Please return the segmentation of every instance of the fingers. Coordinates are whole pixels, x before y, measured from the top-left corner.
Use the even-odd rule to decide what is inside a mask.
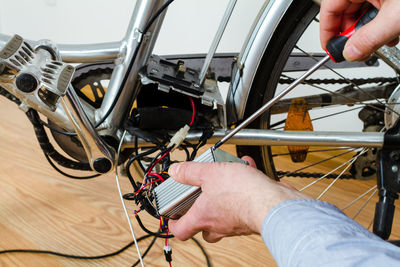
[[[400,19],[398,15],[400,11],[400,8],[397,1],[387,1],[382,6],[376,18],[356,31],[346,44],[343,54],[347,61],[353,61],[360,60],[371,54],[382,46],[395,40],[400,34]]]
[[[347,28],[351,26],[355,21],[363,1],[363,0],[354,1],[352,2],[348,0],[324,0],[321,5],[320,22],[320,39],[322,48],[325,50],[327,44],[329,40],[339,34],[342,30]]]
[[[199,223],[198,216],[194,213],[193,209],[190,209],[187,213],[178,220],[169,220],[168,226],[171,231],[176,238],[182,241],[188,240],[190,238],[196,234],[201,231],[201,226]]]
[[[392,47],[396,46],[399,42],[399,37],[396,38],[392,40],[388,43],[385,45]]]
[[[221,240],[221,239],[226,236],[213,232],[205,231],[202,232],[203,239],[207,242],[211,243],[215,243]]]
[[[255,161],[253,160],[254,159],[248,156],[243,156],[241,159],[244,161],[248,162],[249,166],[254,167],[252,168],[257,168]]]

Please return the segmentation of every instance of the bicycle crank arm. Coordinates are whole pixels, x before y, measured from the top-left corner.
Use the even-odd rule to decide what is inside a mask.
[[[98,135],[94,127],[88,118],[81,104],[79,99],[71,85],[70,85],[64,96],[60,101],[78,136],[83,146],[92,169],[93,170],[99,173],[106,173],[113,169],[115,160],[115,151],[107,145]]]

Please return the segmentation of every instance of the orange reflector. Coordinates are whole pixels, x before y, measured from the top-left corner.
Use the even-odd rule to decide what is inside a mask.
[[[309,115],[308,110],[307,104],[304,98],[298,98],[292,100],[287,117],[284,129],[290,131],[313,131],[313,127],[311,119]],[[293,162],[304,162],[307,156],[307,153],[309,149],[309,146],[288,146],[289,153]]]

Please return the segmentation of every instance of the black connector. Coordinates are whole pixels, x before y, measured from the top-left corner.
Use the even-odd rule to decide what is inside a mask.
[[[172,262],[172,248],[169,246],[164,246],[164,255],[167,262]]]

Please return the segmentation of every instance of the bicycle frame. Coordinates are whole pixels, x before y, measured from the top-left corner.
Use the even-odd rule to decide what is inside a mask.
[[[117,137],[121,137],[120,127],[133,99],[137,96],[141,83],[139,71],[147,62],[152,52],[165,15],[165,11],[160,15],[147,32],[143,32],[146,23],[164,3],[164,1],[152,0],[138,0],[134,9],[124,38],[119,42],[82,45],[57,45],[63,62],[84,63],[107,61],[114,60],[115,66],[105,97],[101,106],[97,111],[85,104],[83,107],[87,116],[93,123],[103,117],[110,108],[120,89],[122,90],[114,109],[98,129],[101,134]],[[262,7],[244,44],[239,56],[231,78],[232,82],[229,90],[235,92],[234,96],[230,93],[226,104],[227,110],[226,119],[238,121],[243,119],[251,86],[254,81],[255,73],[260,63],[261,58],[277,26],[281,21],[288,8],[294,0],[267,0]],[[287,144],[304,145],[338,146],[367,147],[381,147],[383,143],[383,133],[345,133],[333,132],[329,133],[307,132],[285,132],[262,130],[250,130],[246,129],[230,141],[236,144],[257,145],[283,145]],[[43,114],[59,125],[62,125],[64,129],[72,131],[74,128],[60,103],[55,112]],[[134,146],[132,136],[126,135],[124,147]],[[215,141],[226,133],[226,129],[220,129],[211,141]],[[0,46],[4,46],[9,37],[0,33]],[[228,107],[236,106],[238,117],[234,118]],[[189,140],[201,134],[194,132],[189,135]],[[134,59],[134,54],[142,39],[144,40]],[[33,45],[36,42],[30,41]]]

